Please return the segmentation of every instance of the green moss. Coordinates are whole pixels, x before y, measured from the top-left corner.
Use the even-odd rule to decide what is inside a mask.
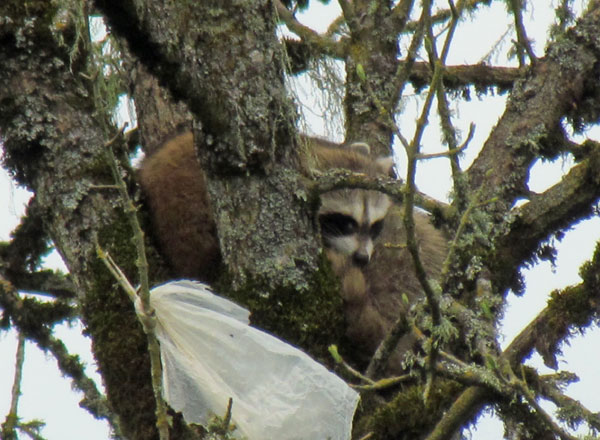
[[[93,275],[94,286],[84,300],[82,309],[88,332],[93,336],[93,349],[106,385],[108,398],[116,413],[120,415],[122,427],[125,435],[132,438],[153,438],[155,429],[154,412],[155,405],[151,383],[149,358],[147,354],[147,340],[136,317],[131,301],[118,285],[99,258],[94,258],[90,263],[90,270]],[[137,278],[135,247],[132,243],[132,234],[125,214],[119,213],[114,222],[100,230],[98,240],[101,247],[109,253],[134,284]]]
[[[600,245],[596,249],[593,259],[583,265],[580,270],[580,275],[583,280],[582,284],[559,291],[553,291],[547,305],[551,312],[551,317],[550,328],[562,328],[561,323],[565,324],[568,323],[583,328],[588,326],[591,322],[593,315],[591,311],[590,303],[594,301],[597,296],[598,289],[600,288],[600,277],[598,268],[600,264]]]
[[[322,255],[318,270],[312,279],[308,280],[309,289],[299,293],[294,286],[269,287],[268,280],[251,279],[241,288],[232,292],[226,276],[216,285],[216,290],[248,308],[251,312],[251,320],[252,324],[278,336],[286,341],[303,348],[320,360],[329,360],[327,346],[340,340],[344,331],[343,304],[339,292],[339,283],[332,271],[328,260]]]
[[[455,382],[442,380],[438,380],[432,390],[428,404],[424,404],[423,398],[424,388],[419,385],[412,385],[400,392],[388,403],[378,408],[371,414],[361,416],[356,422],[356,432],[372,432],[372,440],[401,439],[411,439],[422,438],[439,420],[442,414],[454,400],[463,387]]]
[[[43,29],[48,28],[53,21],[56,13],[58,10],[58,4],[55,2],[50,2],[46,0],[30,0],[26,1],[20,0],[5,0],[0,8],[0,13],[11,17],[13,21],[6,23],[8,24],[12,23],[16,26],[20,26],[23,22],[32,17],[39,17],[40,19],[38,26],[39,29]]]
[[[155,403],[150,374],[150,362],[147,350],[147,339],[137,318],[131,301],[99,258],[92,258],[89,264],[89,269],[94,283],[89,293],[83,300],[82,309],[87,331],[92,336],[94,353],[105,383],[110,404],[120,417],[123,434],[129,438],[157,438],[154,415],[155,411]],[[123,210],[116,210],[113,222],[98,231],[98,241],[103,250],[107,251],[133,284],[137,283],[137,255],[129,220]],[[168,278],[166,269],[160,258],[152,246],[146,246],[147,259],[152,270],[149,271],[151,285]],[[177,415],[174,419],[173,433],[177,438],[198,438],[190,433]]]
[[[590,298],[589,291],[582,286],[577,286],[568,288],[563,291],[552,291],[548,306],[550,310],[549,326],[552,328],[562,328],[568,324],[573,324],[580,327],[588,326],[591,320],[590,307]]]

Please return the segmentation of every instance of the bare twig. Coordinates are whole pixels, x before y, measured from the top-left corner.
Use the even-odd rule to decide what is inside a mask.
[[[413,259],[416,274],[425,293],[431,312],[433,326],[439,326],[441,321],[441,313],[438,299],[429,281],[420,257],[415,232],[413,213],[416,170],[420,144],[425,128],[428,123],[428,117],[432,104],[434,95],[440,96],[442,84],[442,73],[458,21],[466,4],[464,0],[460,0],[456,8],[451,1],[452,19],[449,26],[441,54],[438,58],[431,22],[431,1],[422,2],[425,14],[423,18],[426,26],[426,47],[430,61],[434,67],[434,71],[430,86],[415,132],[413,139],[407,151],[408,160],[407,175],[406,181],[408,189],[405,202],[405,213],[404,220],[407,238],[407,247]],[[429,366],[424,396],[424,401],[428,400],[433,385],[438,346],[435,340],[435,334],[431,334],[431,349],[429,356]],[[452,124],[449,120],[447,129],[453,131]]]
[[[510,0],[509,5],[512,10],[515,20],[515,28],[517,35],[518,45],[517,52],[519,60],[519,64],[522,68],[525,64],[525,60],[523,54],[524,49],[533,64],[535,64],[537,60],[532,48],[525,29],[522,16],[523,6],[522,0]]]
[[[375,382],[358,371],[349,365],[342,357],[339,353],[336,345],[329,345],[329,352],[336,363],[342,367],[350,374],[360,380],[369,384],[369,385],[373,385]]]
[[[13,385],[11,392],[11,402],[9,411],[3,424],[2,423],[0,432],[2,438],[6,440],[17,440],[16,428],[18,427],[18,403],[21,392],[21,384],[24,361],[25,347],[25,337],[22,332],[18,332],[18,338]]]
[[[326,36],[321,35],[309,27],[304,25],[297,20],[294,16],[280,1],[276,1],[275,4],[277,13],[280,19],[284,22],[288,29],[297,35],[304,42],[311,45],[314,49],[318,49],[319,52],[337,58],[344,58],[345,54],[345,44],[344,44]]]
[[[155,320],[153,310],[150,304],[149,282],[148,275],[148,264],[146,256],[143,233],[137,217],[137,211],[128,193],[126,185],[121,175],[117,161],[111,147],[122,132],[106,143],[109,162],[115,183],[118,187],[123,207],[131,226],[137,251],[137,265],[140,284],[139,294],[110,256],[97,245],[98,255],[134,303],[137,315],[148,338],[148,348],[151,364],[151,373],[153,389],[156,402],[156,424],[161,440],[169,440],[169,417],[167,413],[167,406],[162,395],[162,373],[159,344],[154,332]]]
[[[379,391],[393,387],[401,383],[404,383],[411,380],[414,380],[414,377],[409,374],[405,374],[405,375],[386,378],[381,379],[377,381],[372,384],[364,385],[351,385],[352,388],[358,391]]]
[[[451,7],[447,9],[440,10],[435,14],[431,16],[431,24],[440,24],[447,21],[452,18],[453,12]],[[490,0],[467,0],[465,9],[470,10],[474,10],[478,7],[483,4],[488,4]],[[404,32],[413,32],[420,24],[420,20],[412,21],[406,24]]]
[[[466,204],[466,189],[465,180],[461,178],[461,173],[460,165],[457,153],[461,152],[468,143],[464,143],[463,148],[458,147],[457,135],[451,118],[451,114],[443,82],[441,81],[437,90],[437,95],[438,111],[444,140],[448,147],[448,153],[453,152],[449,156],[455,197],[459,211]],[[471,129],[469,133],[470,138],[472,135],[473,124],[471,124]]]
[[[399,64],[393,79],[396,89],[392,99],[396,102],[399,102],[414,65],[419,50],[423,42],[425,23],[425,13],[424,9],[421,16],[412,39],[404,62]],[[408,142],[403,141],[404,148],[408,150]],[[396,122],[392,124],[396,131],[399,132]],[[388,108],[396,108],[391,106]]]
[[[447,151],[443,152],[427,154],[419,154],[416,156],[417,160],[426,160],[435,158],[446,157],[451,157],[456,156],[465,150],[472,139],[474,132],[475,125],[471,122],[469,132],[467,138],[463,144],[457,147],[452,148]]]
[[[387,361],[399,342],[400,338],[408,332],[409,328],[406,316],[401,315],[396,321],[379,345],[370,361],[365,373],[367,377],[372,378],[376,377],[383,373],[384,368]]]

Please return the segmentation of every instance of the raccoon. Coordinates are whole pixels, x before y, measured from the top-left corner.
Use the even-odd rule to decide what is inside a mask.
[[[379,192],[356,189],[342,189],[323,194],[318,214],[326,254],[341,282],[341,294],[345,305],[347,346],[351,348],[350,355],[354,363],[365,366],[368,361],[399,316],[407,313],[409,306],[422,296],[422,288],[416,276],[412,257],[407,249],[402,206],[391,202],[388,196]],[[371,159],[368,144],[353,144],[346,147],[316,148],[313,153],[316,157],[313,167],[320,170],[340,168],[375,177],[391,176],[393,162],[390,157]],[[420,256],[429,278],[438,280],[447,251],[447,239],[443,232],[433,227],[426,212],[414,211],[415,232],[420,250]],[[387,369],[388,373],[401,373],[403,354],[410,349],[415,340],[409,335],[401,339]]]
[[[328,192],[321,195],[321,203],[318,215],[324,246],[341,254],[350,256],[354,265],[362,267],[367,265],[373,252],[375,240],[382,231],[384,219],[391,204],[389,197],[381,192],[358,189],[341,189]],[[392,157],[384,157],[373,160],[369,156],[369,146],[362,143],[355,143],[345,147],[338,145],[334,147],[313,141],[313,147],[311,153],[314,159],[313,167],[322,171],[338,168],[360,173],[370,177],[386,176],[391,174],[393,162]]]
[[[173,276],[196,279],[211,283],[218,272],[221,260],[216,228],[208,195],[205,185],[205,177],[199,165],[194,148],[192,132],[185,132],[174,137],[168,141],[153,154],[143,160],[139,172],[138,177],[145,199],[150,211],[153,231],[161,250],[171,265]]]
[[[406,247],[406,231],[404,227],[404,213],[401,205],[392,205],[386,215],[382,230],[377,241],[369,265],[359,269],[350,261],[329,255],[330,260],[337,261],[336,273],[340,276],[342,284],[341,291],[345,301],[346,335],[352,349],[350,356],[354,364],[364,368],[383,339],[400,316],[406,314],[411,305],[423,296],[422,286],[416,276],[413,259]],[[448,250],[448,241],[445,233],[432,225],[428,214],[416,210],[414,214],[415,230],[421,260],[430,279],[439,280],[442,266]],[[416,340],[410,333],[401,338],[385,369],[376,373],[399,374],[404,371],[403,361],[405,353],[413,348]]]
[[[323,194],[317,215],[320,226],[326,255],[341,283],[341,295],[344,302],[348,344],[352,349],[351,358],[358,363],[364,363],[373,353],[400,313],[406,313],[407,305],[402,299],[405,293],[411,302],[421,294],[409,254],[401,245],[405,235],[400,206],[393,205],[389,197],[380,192],[357,189],[338,189]],[[219,247],[209,199],[205,189],[204,175],[196,159],[191,131],[172,138],[158,151],[144,160],[139,173],[139,180],[151,213],[155,235],[163,252],[171,264],[175,276],[193,278],[211,282],[220,264]],[[301,159],[303,171],[308,175],[333,169],[345,169],[371,177],[390,176],[393,162],[390,157],[371,158],[368,144],[357,143],[346,146],[316,138],[302,137]],[[437,279],[445,253],[446,241],[442,233],[433,227],[425,214],[415,213],[417,234],[428,275]],[[410,347],[411,340],[407,339],[400,346],[391,362],[390,371],[399,373],[402,354]]]
[[[139,173],[139,180],[151,213],[154,231],[162,251],[167,257],[176,276],[188,277],[210,282],[218,270],[220,256],[216,231],[209,198],[205,188],[205,177],[196,159],[192,132],[187,132],[170,139],[157,151],[142,162]],[[329,192],[323,195],[318,216],[325,246],[346,255],[351,255],[357,265],[367,265],[373,251],[373,240],[381,230],[383,219],[391,203],[388,197],[379,192],[347,189]],[[368,157],[369,147],[365,144],[353,144],[346,148],[326,140],[302,136],[303,170],[308,173],[316,170],[325,171],[334,168],[342,168],[372,176],[389,173],[392,165],[391,157],[373,160]]]

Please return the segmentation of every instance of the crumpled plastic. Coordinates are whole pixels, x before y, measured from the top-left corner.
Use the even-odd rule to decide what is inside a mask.
[[[251,440],[277,439],[282,440],[346,440],[351,438],[352,421],[359,397],[344,381],[298,349],[269,334],[249,326],[249,311],[212,293],[207,285],[193,281],[181,280],[164,284],[152,289],[150,301],[157,318],[156,334],[160,343],[163,368],[163,397],[175,411],[181,412],[186,422],[205,425],[215,415],[224,417],[229,399],[233,398],[232,419],[237,428],[235,434]]]

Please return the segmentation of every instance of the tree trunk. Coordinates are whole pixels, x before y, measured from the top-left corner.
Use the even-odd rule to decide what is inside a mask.
[[[76,287],[83,320],[93,341],[93,348],[113,410],[120,416],[123,431],[128,438],[149,439],[155,436],[153,411],[154,401],[150,380],[145,338],[138,323],[129,300],[119,289],[96,255],[97,243],[112,255],[128,276],[135,282],[135,254],[131,241],[132,234],[115,190],[101,186],[114,184],[105,155],[107,133],[103,129],[107,118],[90,105],[90,85],[81,73],[86,73],[85,64],[69,57],[68,46],[59,46],[50,26],[54,11],[46,2],[28,3],[13,1],[0,4],[0,15],[11,17],[12,21],[2,24],[0,52],[2,67],[0,74],[0,125],[5,145],[5,163],[21,183],[34,192],[47,231],[66,263]],[[75,40],[68,43],[77,45],[82,42]],[[80,52],[83,60],[87,54]]]

